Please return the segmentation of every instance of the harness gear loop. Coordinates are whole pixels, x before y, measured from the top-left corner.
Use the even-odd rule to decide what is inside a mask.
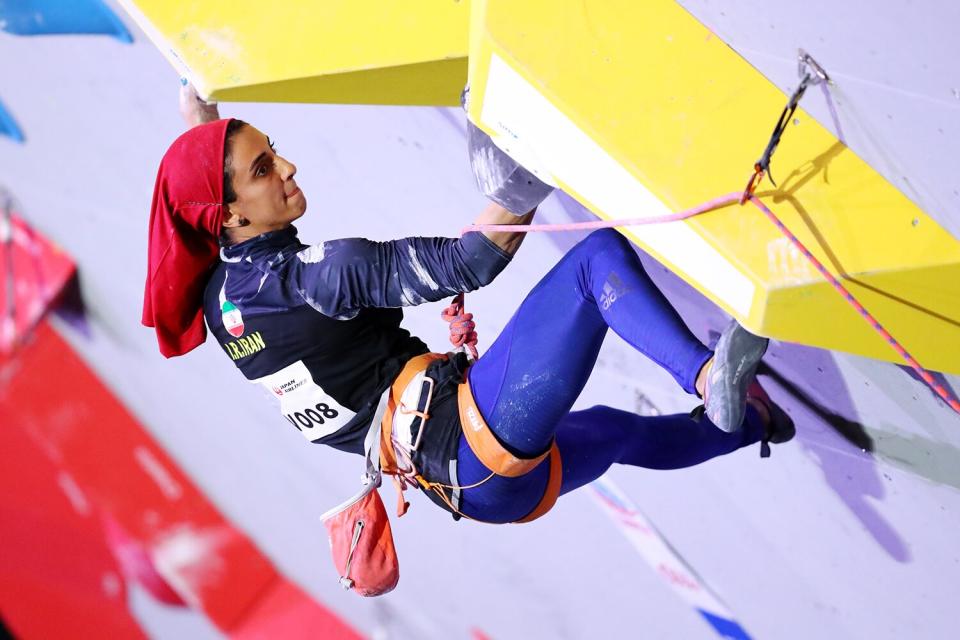
[[[397,446],[393,431],[394,416],[400,409],[404,392],[409,384],[435,360],[447,358],[444,354],[428,353],[410,359],[403,368],[388,392],[386,409],[381,420],[380,447],[380,465],[383,472],[391,476],[398,495],[397,512],[398,516],[404,515],[410,506],[403,495],[406,488],[418,486],[419,473],[412,461],[411,453],[403,446]],[[417,445],[425,425],[425,421],[421,415],[420,430],[416,439]],[[432,384],[430,390],[432,395]]]
[[[414,415],[420,418],[425,421],[431,417],[427,413],[414,409],[408,409],[405,405],[401,403],[399,410],[402,414]],[[417,446],[415,445],[410,448],[416,450]]]

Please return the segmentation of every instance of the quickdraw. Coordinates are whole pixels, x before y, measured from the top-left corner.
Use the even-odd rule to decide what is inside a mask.
[[[809,250],[754,193],[763,176],[769,174],[770,160],[778,145],[783,133],[799,102],[808,87],[832,82],[826,72],[809,54],[800,49],[798,57],[798,72],[802,77],[800,84],[789,100],[760,159],[755,163],[753,171],[743,192],[723,195],[686,210],[666,215],[650,217],[557,224],[515,225],[474,224],[464,228],[461,234],[473,231],[528,232],[588,231],[606,228],[658,224],[688,219],[738,202],[741,206],[750,201],[771,221],[820,273],[828,282],[900,356],[939,397],[955,412],[960,413],[960,401],[932,376],[879,322],[855,297],[852,293],[817,260]],[[458,298],[462,310],[463,298]]]
[[[795,112],[799,102],[805,93],[808,87],[830,82],[830,78],[822,67],[808,54],[801,49],[798,56],[798,74],[801,78],[799,85],[789,99],[780,116],[766,147],[761,156],[754,165],[753,170],[739,202],[742,206],[755,192],[757,187],[765,175],[769,177],[772,184],[776,186],[770,168],[770,161],[780,142],[782,136]]]

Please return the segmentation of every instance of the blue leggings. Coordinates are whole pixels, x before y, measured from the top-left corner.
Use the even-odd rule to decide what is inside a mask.
[[[468,372],[477,406],[499,440],[518,457],[532,458],[546,451],[555,437],[563,463],[562,494],[585,485],[602,475],[613,463],[660,469],[675,469],[694,465],[760,440],[763,428],[758,416],[749,406],[744,428],[732,434],[721,431],[704,417],[697,423],[686,414],[646,417],[604,406],[573,412],[569,411],[589,378],[608,328],[670,372],[684,390],[694,394],[697,374],[712,354],[690,331],[647,274],[629,242],[615,230],[596,231],[569,251],[528,295],[496,341]],[[518,478],[494,477],[479,486],[462,491],[461,512],[471,517],[491,522],[511,522],[526,516],[542,498],[549,475],[549,458],[527,474]],[[460,486],[477,483],[491,474],[461,437],[457,473]]]

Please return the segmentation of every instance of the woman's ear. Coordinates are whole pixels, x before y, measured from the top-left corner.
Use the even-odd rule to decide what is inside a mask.
[[[249,222],[238,213],[232,210],[228,204],[225,208],[224,216],[222,226],[226,228],[236,228],[246,226]]]

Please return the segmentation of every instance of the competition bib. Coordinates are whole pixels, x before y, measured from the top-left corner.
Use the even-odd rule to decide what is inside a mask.
[[[348,423],[356,413],[341,405],[315,383],[309,371],[301,360],[271,375],[250,382],[260,384],[279,401],[281,413],[309,441],[314,441],[337,431]]]

